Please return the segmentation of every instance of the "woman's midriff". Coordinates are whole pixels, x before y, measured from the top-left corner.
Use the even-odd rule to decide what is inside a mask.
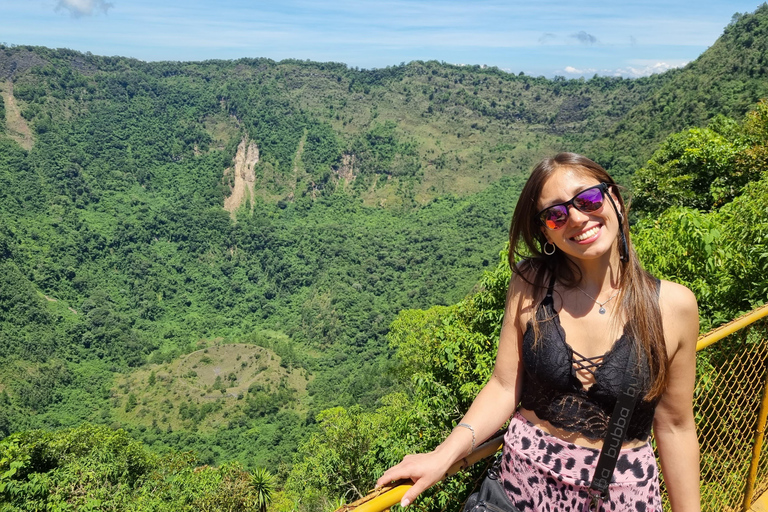
[[[556,427],[547,421],[539,418],[534,411],[522,408],[517,411],[528,421],[543,431],[564,441],[580,446],[592,448],[601,449],[603,444],[603,439],[594,439],[586,437],[576,432],[567,431]],[[635,440],[623,442],[622,449],[627,449],[636,448],[645,445],[648,441]]]

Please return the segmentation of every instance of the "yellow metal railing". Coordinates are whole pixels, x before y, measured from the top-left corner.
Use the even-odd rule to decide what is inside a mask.
[[[385,486],[372,492],[365,497],[348,505],[342,507],[336,512],[345,512],[353,510],[357,512],[380,512],[398,504],[411,485],[401,481],[389,486]],[[446,473],[445,478],[451,476],[496,453],[502,447],[504,431],[500,431],[465,457],[456,462]]]
[[[701,491],[703,511],[748,511],[757,497],[768,489],[768,458],[761,448],[768,403],[768,304],[723,326],[700,338],[697,345],[699,352],[694,406],[701,452]]]
[[[701,452],[701,487],[703,512],[748,512],[758,496],[768,490],[768,458],[762,449],[768,405],[768,304],[698,338],[697,383],[694,400],[694,405]],[[398,503],[410,486],[407,482],[398,482],[391,486],[382,488],[355,502],[342,507],[336,512],[381,512]],[[450,476],[495,453],[501,447],[502,437],[498,434],[465,458],[457,462],[445,476]],[[670,508],[664,495],[665,510]]]

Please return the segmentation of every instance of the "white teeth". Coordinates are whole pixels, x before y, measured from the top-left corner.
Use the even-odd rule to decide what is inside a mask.
[[[572,238],[576,241],[581,241],[589,238],[593,236],[598,232],[600,228],[598,225],[583,233]]]

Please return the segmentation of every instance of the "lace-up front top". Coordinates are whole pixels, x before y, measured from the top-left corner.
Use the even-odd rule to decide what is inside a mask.
[[[606,437],[608,426],[617,398],[621,394],[628,365],[628,357],[635,360],[631,367],[637,373],[643,397],[650,388],[649,368],[643,353],[637,354],[632,340],[625,330],[609,351],[601,356],[584,357],[570,347],[554,306],[553,294],[554,278],[550,282],[547,294],[536,310],[536,317],[539,323],[540,337],[536,343],[532,324],[530,320],[523,337],[522,358],[524,373],[521,402],[521,407],[533,411],[541,419],[547,421],[555,427],[570,432],[575,432],[592,439],[602,439]],[[637,400],[625,440],[646,440],[650,435],[654,413],[658,400],[646,401],[642,399]],[[594,383],[586,389],[578,377],[576,371],[587,371],[594,376]]]

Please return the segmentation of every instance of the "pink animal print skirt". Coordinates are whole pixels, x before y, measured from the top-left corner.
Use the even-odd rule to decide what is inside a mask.
[[[523,512],[587,512],[589,503],[588,490],[599,454],[599,450],[580,446],[562,440],[543,431],[516,412],[505,435],[501,469],[501,481],[512,502]],[[609,489],[610,500],[601,504],[600,512],[662,512],[657,465],[650,442],[640,447],[621,450]]]

